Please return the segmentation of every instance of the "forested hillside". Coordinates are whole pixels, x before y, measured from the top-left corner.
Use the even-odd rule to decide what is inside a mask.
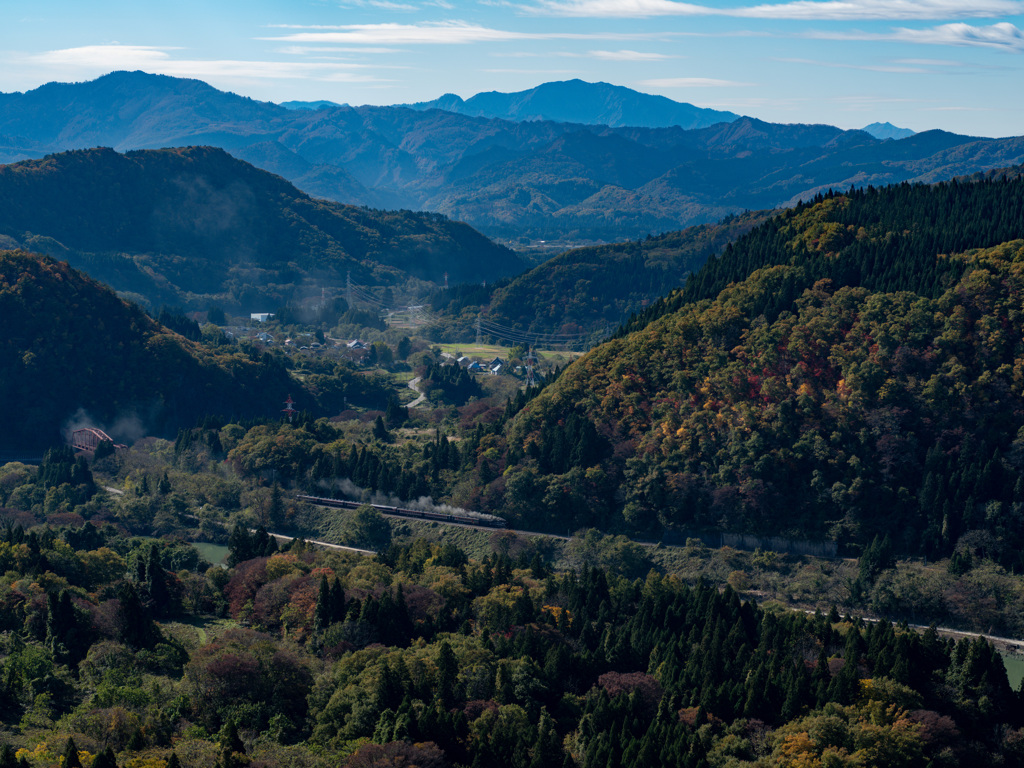
[[[244,311],[272,310],[290,299],[319,293],[324,286],[340,291],[350,271],[355,282],[373,285],[402,283],[410,277],[439,282],[447,270],[452,280],[478,281],[518,273],[525,266],[516,255],[488,240],[470,227],[435,214],[371,210],[310,198],[282,179],[208,147],[116,153],[108,148],[76,151],[0,167],[0,235],[9,247],[22,247],[68,260],[116,289],[142,296],[156,306],[165,303],[205,309],[212,302]]]
[[[533,332],[580,333],[617,325],[675,286],[682,286],[691,272],[698,270],[710,256],[717,254],[729,243],[765,220],[771,213],[757,212],[728,217],[718,224],[699,226],[638,241],[571,250],[553,258],[497,289],[487,309],[487,319]]]
[[[431,308],[441,316],[425,332],[431,338],[468,341],[478,315],[489,325],[515,329],[515,335],[534,334],[547,338],[571,340],[580,349],[601,340],[633,314],[641,311],[673,288],[679,286],[710,257],[766,219],[772,212],[756,212],[727,217],[720,223],[697,226],[636,241],[572,249],[547,260],[519,276],[497,282],[490,286],[462,285],[433,294]]]
[[[972,184],[903,186],[828,196],[769,220],[692,276],[687,285],[633,321],[622,334],[576,363],[504,429],[501,461],[491,463],[491,482],[480,498],[512,513],[517,524],[563,530],[588,524],[655,535],[665,531],[724,530],[831,539],[854,550],[888,534],[899,551],[940,557],[967,545],[1014,567],[1022,567],[1024,504],[1021,397],[1024,365],[1024,241],[1024,186],[1020,179]]]
[[[94,518],[85,524],[74,512],[46,525],[28,511],[14,512],[0,535],[0,562],[6,574],[0,593],[4,633],[0,656],[2,765],[185,768],[423,766],[521,765],[540,768],[858,765],[912,768],[1019,764],[1022,754],[1020,694],[1010,689],[1002,660],[982,638],[953,641],[882,622],[869,624],[837,614],[772,613],[703,581],[692,587],[655,573],[635,581],[590,563],[573,572],[553,572],[537,550],[514,558],[501,551],[474,561],[452,544],[391,545],[377,557],[314,550],[297,541],[283,549],[263,531],[232,530],[227,570],[210,567],[188,543],[125,537],[109,519],[105,503],[95,501],[75,509]],[[62,458],[53,452],[36,476],[13,464],[5,478],[19,505],[40,497]],[[166,504],[159,497],[185,498],[169,488],[157,492],[139,489],[123,508]]]
[[[335,383],[315,396],[302,393],[302,386],[289,375],[284,359],[234,347],[211,348],[188,340],[153,321],[136,306],[124,302],[108,289],[61,262],[23,252],[0,251],[0,401],[9,404],[0,415],[0,446],[22,448],[51,445],[61,439],[60,430],[73,420],[86,420],[96,426],[130,423],[136,437],[148,434],[171,434],[209,414],[240,417],[276,417],[288,393],[295,393],[302,409],[335,413],[343,408],[344,398],[384,403],[384,396],[373,392],[371,383],[339,368]]]

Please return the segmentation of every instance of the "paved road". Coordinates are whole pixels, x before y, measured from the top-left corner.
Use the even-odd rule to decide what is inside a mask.
[[[366,555],[377,555],[376,551],[362,549],[339,545],[316,540],[304,539],[307,544],[329,549],[355,552]],[[275,533],[268,534],[278,541],[290,542],[297,538]],[[251,534],[256,532],[250,529]]]
[[[421,377],[416,377],[408,382],[408,387],[419,395],[416,399],[410,402],[407,407],[417,407],[423,403],[426,399],[426,394],[420,391],[417,386],[421,380]]]

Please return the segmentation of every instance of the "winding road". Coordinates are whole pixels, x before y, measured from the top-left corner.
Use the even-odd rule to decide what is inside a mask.
[[[421,377],[416,377],[408,382],[408,387],[419,395],[416,399],[408,403],[407,407],[417,407],[423,403],[426,399],[426,394],[419,390],[417,386],[421,380]]]

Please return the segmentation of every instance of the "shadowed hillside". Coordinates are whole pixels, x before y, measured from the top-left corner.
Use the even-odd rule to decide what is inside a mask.
[[[212,300],[245,310],[278,306],[296,295],[344,285],[347,273],[362,284],[397,284],[411,277],[439,282],[446,270],[453,280],[477,281],[517,273],[524,266],[513,253],[494,244],[468,226],[434,214],[372,210],[310,198],[284,180],[231,157],[221,149],[190,146],[184,149],[135,151],[122,155],[110,149],[80,150],[0,167],[0,232],[9,248],[19,246],[65,259],[121,291],[138,294],[154,304],[167,303],[204,307]]]

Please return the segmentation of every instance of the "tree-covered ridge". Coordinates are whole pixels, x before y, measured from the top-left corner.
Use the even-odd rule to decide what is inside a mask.
[[[51,766],[69,752],[84,765],[207,766],[434,766],[516,765],[563,768],[615,765],[693,767],[820,765],[907,766],[1015,764],[1023,758],[1019,694],[1011,690],[999,654],[981,638],[956,642],[883,622],[867,623],[837,614],[772,613],[704,581],[691,585],[654,573],[636,580],[590,564],[568,572],[553,572],[537,548],[513,557],[502,550],[473,560],[455,546],[418,542],[390,547],[378,557],[314,550],[297,541],[280,550],[264,532],[232,534],[230,569],[210,568],[188,544],[125,538],[108,524],[37,525],[30,515],[0,529],[2,640],[0,644],[0,717],[5,765]],[[107,749],[116,763],[97,762]]]
[[[477,316],[520,333],[563,339],[580,349],[605,338],[610,330],[683,283],[712,256],[774,213],[762,211],[727,217],[721,222],[696,226],[639,240],[573,249],[553,257],[522,274],[486,285],[464,283],[431,295],[431,308],[442,315],[424,332],[428,338],[470,341]]]
[[[879,291],[909,290],[924,295],[936,296],[958,278],[962,268],[955,262],[935,257],[998,244],[1024,236],[1024,179],[1010,175],[965,184],[956,181],[928,186],[904,184],[890,187],[854,190],[841,194],[830,193],[786,211],[727,247],[720,257],[709,259],[703,268],[693,274],[682,289],[674,292],[626,325],[625,331],[636,329],[652,319],[696,300],[713,298],[731,284],[743,280],[757,269],[774,265],[790,264],[804,268],[804,288],[818,279],[829,278],[836,287],[852,285]],[[781,293],[761,308],[770,319],[789,307],[802,290],[801,283],[785,284]]]
[[[570,250],[547,261],[495,291],[487,310],[488,319],[526,331],[538,333],[575,333],[599,331],[618,324],[675,286],[681,286],[689,274],[700,268],[709,257],[720,252],[727,244],[764,221],[770,214],[759,212],[728,217],[718,224],[698,226],[637,241]]]
[[[60,429],[81,410],[96,424],[109,425],[124,419],[135,420],[142,433],[169,434],[210,414],[239,417],[276,416],[286,396],[303,391],[280,358],[236,348],[212,348],[188,340],[156,323],[136,306],[122,301],[110,290],[60,261],[22,252],[0,251],[0,317],[4,318],[0,339],[0,400],[8,404],[0,418],[1,441],[8,446],[46,446],[60,439]],[[343,396],[363,397],[368,383],[343,370],[318,396],[326,408],[340,409]],[[313,396],[303,396],[300,407],[316,412],[321,404]],[[322,376],[313,374],[308,383],[318,383]],[[336,403],[329,400],[337,392]]]
[[[912,236],[885,236],[889,229],[865,220],[863,242],[851,213],[857,201],[835,197],[764,224],[657,311],[657,319],[594,350],[572,366],[507,428],[501,504],[524,526],[543,525],[555,530],[591,524],[652,533],[711,529],[830,540],[857,548],[886,533],[900,551],[940,557],[959,547],[979,550],[1013,568],[1024,567],[1020,534],[1024,498],[1020,444],[1024,317],[1021,312],[1024,243],[1017,241],[959,256],[935,256],[946,241],[959,246],[975,236],[972,229],[1002,237],[1022,214],[1019,182],[926,190],[895,188],[889,202],[926,195],[950,202],[962,217],[938,211],[923,217],[917,233],[934,244],[921,248]],[[571,418],[588,421],[610,447],[603,458],[579,449],[562,428]],[[701,286],[730,282],[740,256],[756,271],[709,299],[685,300]],[[969,195],[973,189],[989,199],[989,215]],[[887,193],[878,190],[854,197],[877,199],[880,212]],[[963,227],[948,238],[936,221]],[[894,241],[899,245],[891,262],[883,259]]]
[[[64,258],[119,290],[144,295],[155,307],[163,303],[206,306],[211,301],[250,308],[254,305],[275,307],[325,285],[340,289],[349,270],[357,284],[399,283],[411,276],[437,282],[447,270],[453,280],[479,281],[520,271],[520,259],[467,226],[436,214],[371,210],[310,198],[282,179],[210,147],[191,147],[118,153],[106,148],[74,151],[0,167],[0,234],[26,248]]]

